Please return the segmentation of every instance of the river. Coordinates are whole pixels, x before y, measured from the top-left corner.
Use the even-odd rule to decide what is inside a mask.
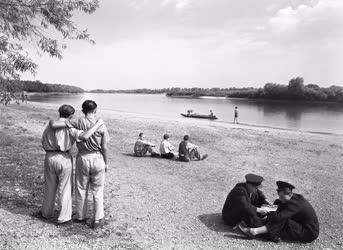
[[[211,122],[233,122],[233,110],[236,105],[239,110],[239,122],[247,124],[298,130],[329,133],[343,134],[343,105],[332,103],[302,103],[287,101],[277,101],[255,100],[224,98],[201,98],[197,99],[179,98],[171,98],[164,95],[128,94],[109,94],[86,93],[82,94],[30,94],[29,101],[53,104],[70,104],[79,109],[82,103],[85,99],[91,99],[97,102],[99,109],[116,112],[125,112],[140,115],[147,115],[170,118],[189,119],[180,117],[180,113],[185,112],[189,109],[191,109],[198,113],[208,114],[211,109],[219,119]]]

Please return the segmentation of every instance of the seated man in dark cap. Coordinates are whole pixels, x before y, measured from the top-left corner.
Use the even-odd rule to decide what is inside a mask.
[[[263,225],[261,217],[266,214],[266,210],[260,207],[265,204],[270,204],[266,199],[263,193],[259,189],[263,180],[263,177],[253,174],[248,174],[245,176],[246,182],[244,183],[239,183],[232,189],[228,195],[223,208],[222,213],[223,219],[225,223],[231,226],[235,226],[243,221],[243,222],[250,227],[259,227]]]
[[[286,182],[280,181],[276,182],[278,187],[277,191],[279,198],[274,204],[278,205],[277,211],[269,213],[265,221],[266,225],[261,227],[251,228],[240,226],[239,227],[243,232],[252,237],[261,234],[268,234],[270,239],[275,242],[278,242],[282,239],[303,242],[305,243],[314,241],[319,236],[319,226],[318,219],[314,210],[310,203],[300,194],[293,193],[294,186]]]

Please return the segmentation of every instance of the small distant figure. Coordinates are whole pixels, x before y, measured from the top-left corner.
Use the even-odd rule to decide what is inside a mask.
[[[140,133],[138,138],[135,144],[134,148],[134,152],[135,156],[141,157],[145,156],[148,152],[150,153],[151,157],[156,157],[160,156],[160,154],[154,151],[153,148],[157,147],[152,143],[145,140],[145,136],[144,133]]]
[[[21,95],[22,103],[28,104],[27,103],[28,96],[26,92],[27,91],[23,91]]]
[[[214,114],[212,110],[210,110],[210,115],[209,115],[212,119],[214,116]]]
[[[9,92],[5,92],[4,103],[6,107],[8,104],[10,104],[11,100],[11,96]]]
[[[201,155],[198,149],[199,147],[189,142],[189,135],[185,135],[183,140],[179,145],[179,157],[180,161],[187,162],[191,161],[192,160],[203,160],[207,158],[208,156],[207,154]]]
[[[173,159],[177,158],[178,154],[176,151],[176,149],[169,141],[169,136],[170,135],[166,134],[163,136],[163,140],[160,145],[160,150],[161,158],[169,159]]]
[[[233,123],[238,124],[238,119],[239,113],[237,105],[234,110],[234,119]]]
[[[187,110],[187,116],[190,117],[193,112],[193,110]]]

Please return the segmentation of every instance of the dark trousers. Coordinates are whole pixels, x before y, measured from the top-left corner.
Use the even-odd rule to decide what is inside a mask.
[[[318,233],[312,233],[309,229],[305,227],[301,224],[293,220],[289,219],[288,219],[279,223],[271,224],[267,224],[266,226],[268,230],[268,233],[273,236],[278,236],[286,240],[304,242],[311,242],[315,240],[318,236]]]
[[[174,154],[170,152],[166,154],[161,154],[161,158],[168,159],[173,159],[174,158]]]

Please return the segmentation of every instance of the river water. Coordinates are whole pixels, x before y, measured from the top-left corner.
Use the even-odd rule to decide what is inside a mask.
[[[30,94],[29,101],[53,104],[71,104],[77,109],[81,109],[82,102],[87,99],[91,99],[97,102],[99,109],[116,112],[126,112],[131,114],[146,115],[170,118],[189,119],[187,118],[181,118],[180,113],[185,112],[189,109],[193,110],[197,113],[208,114],[210,109],[220,118],[216,121],[210,122],[232,122],[234,107],[237,106],[239,110],[239,121],[240,123],[306,131],[322,132],[343,134],[343,105],[331,103],[302,103],[287,101],[274,101],[220,98],[201,98],[197,99],[179,98],[171,98],[164,95],[126,94],[107,94],[85,93],[83,94]],[[197,122],[203,122],[205,121],[195,120]]]

